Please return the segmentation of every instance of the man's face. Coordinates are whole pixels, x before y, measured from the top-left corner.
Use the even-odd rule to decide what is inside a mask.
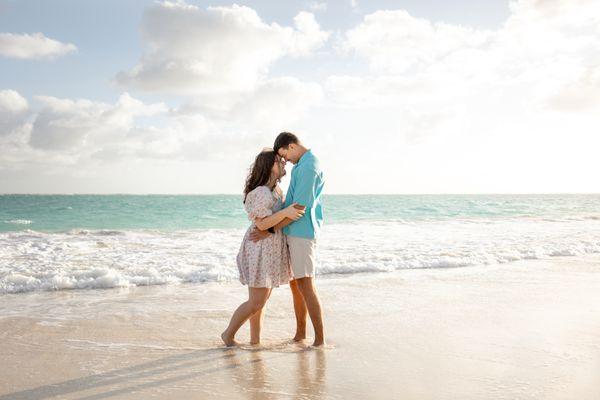
[[[287,162],[297,163],[298,160],[296,156],[296,150],[297,146],[295,144],[291,143],[291,144],[284,148],[279,148],[278,151],[278,155]]]

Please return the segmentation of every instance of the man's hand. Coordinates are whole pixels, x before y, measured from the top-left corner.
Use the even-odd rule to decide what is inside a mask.
[[[255,227],[250,233],[249,235],[249,239],[253,242],[258,242],[256,241],[262,240],[268,237],[271,233],[267,231],[262,231],[258,229]]]

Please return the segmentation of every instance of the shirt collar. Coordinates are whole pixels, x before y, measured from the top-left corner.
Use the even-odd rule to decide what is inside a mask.
[[[297,164],[298,165],[299,165],[305,160],[311,157],[312,155],[311,151],[309,148],[300,158]]]

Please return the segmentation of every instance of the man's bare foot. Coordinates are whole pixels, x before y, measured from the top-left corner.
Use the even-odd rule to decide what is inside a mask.
[[[325,343],[323,339],[317,340],[316,338],[312,345],[314,347],[319,347],[324,345]]]
[[[235,341],[233,337],[230,337],[226,335],[226,331],[225,331],[221,334],[221,338],[226,346],[228,347],[237,346],[238,344],[239,343]]]
[[[300,342],[306,339],[306,335],[302,335],[296,334],[293,339],[294,342]]]
[[[248,343],[251,345],[255,346],[260,345],[260,340],[256,341],[252,340]]]

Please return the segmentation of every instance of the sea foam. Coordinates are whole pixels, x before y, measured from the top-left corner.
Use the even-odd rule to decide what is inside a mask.
[[[208,229],[175,231],[141,230],[72,230],[60,233],[46,233],[29,230],[0,233],[0,294],[27,292],[41,290],[88,289],[238,280],[235,258],[244,233],[244,229]],[[519,260],[575,256],[600,252],[600,220],[590,219],[499,218],[495,219],[459,219],[436,221],[384,221],[326,225],[317,245],[318,274],[349,274],[419,268],[447,268],[506,263]]]
[[[32,223],[32,221],[31,220],[23,219],[16,219],[12,220],[5,220],[4,222],[8,224],[23,225],[28,225]]]

